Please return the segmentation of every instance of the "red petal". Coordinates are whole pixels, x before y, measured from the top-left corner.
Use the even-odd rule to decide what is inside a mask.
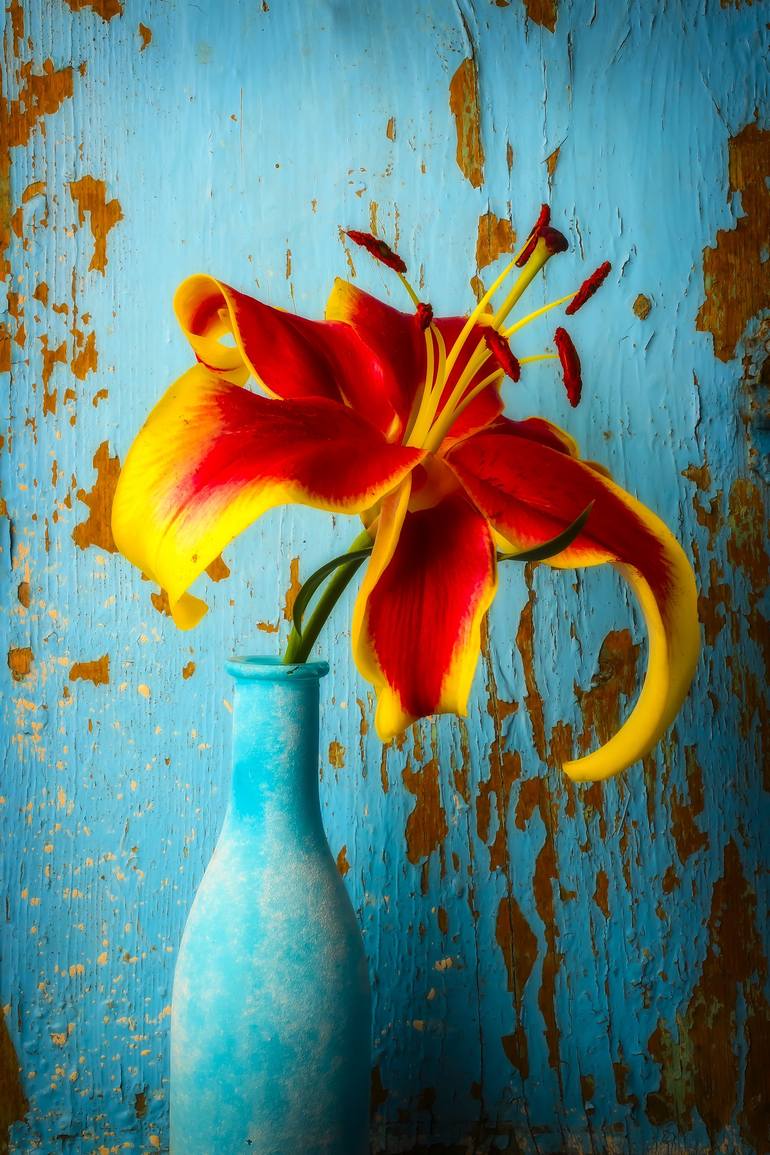
[[[218,372],[221,366],[229,368],[235,354],[267,392],[281,398],[325,397],[334,400],[344,400],[384,432],[392,429],[395,412],[383,388],[383,368],[372,351],[364,345],[348,327],[309,320],[267,305],[211,277],[201,275],[187,278],[177,290],[174,303],[179,321],[201,361]],[[216,339],[223,331],[232,333],[238,348],[224,345]]]
[[[376,684],[378,690],[377,731],[383,740],[393,737],[418,717],[443,712],[464,713],[480,649],[480,624],[496,590],[495,550],[487,523],[453,481],[453,489],[428,508],[405,512],[407,494],[384,510],[369,571],[359,595],[354,620],[354,653],[361,672]]]
[[[425,340],[417,313],[403,313],[347,282],[337,279],[326,307],[327,320],[343,322],[352,328],[371,351],[382,368],[382,389],[405,425],[418,392],[422,389],[426,370]],[[503,410],[498,390],[492,385],[472,402],[454,424],[451,437],[462,436],[487,424]],[[469,336],[445,387],[439,407],[439,412],[468,363],[470,357],[484,337],[484,327],[476,326]],[[449,352],[465,323],[465,317],[434,318],[433,323],[440,333]],[[489,373],[489,367],[485,366],[473,376],[468,386],[469,391]]]
[[[557,425],[543,418],[537,417],[531,417],[517,422],[501,415],[490,427],[490,431],[505,433],[523,437],[537,442],[550,448],[574,457],[579,457],[578,446],[574,439]]]
[[[326,306],[325,314],[328,321],[343,323],[355,332],[377,361],[381,369],[381,389],[405,426],[418,390],[424,381],[426,362],[425,339],[414,313],[405,313],[372,296],[346,281],[336,279]]]
[[[634,588],[644,612],[650,637],[648,672],[637,706],[619,733],[600,750],[564,767],[574,778],[600,778],[624,768],[646,754],[673,720],[692,679],[699,648],[696,590],[691,568],[682,550],[665,525],[653,513],[592,466],[498,425],[460,443],[446,457],[472,498],[511,551],[529,548],[558,535],[593,501],[593,509],[585,527],[569,548],[548,563],[559,567],[614,562]]]
[[[291,501],[335,512],[354,514],[367,510],[398,484],[424,454],[388,443],[380,432],[344,405],[320,398],[285,402],[267,399],[215,376],[199,364],[178,380],[155,407],[129,452],[120,477],[113,508],[113,530],[119,550],[167,589],[173,610],[190,584],[237,534],[269,508]],[[179,625],[192,625],[201,615],[200,605],[186,601],[174,613]]]

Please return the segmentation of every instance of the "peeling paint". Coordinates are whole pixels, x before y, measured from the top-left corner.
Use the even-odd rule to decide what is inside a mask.
[[[0,100],[0,139],[4,142],[0,152],[0,277],[5,279],[11,272],[6,255],[10,241],[10,223],[12,215],[10,184],[11,150],[28,144],[35,128],[39,126],[45,131],[45,119],[55,114],[64,102],[72,98],[74,89],[74,70],[71,66],[57,70],[49,57],[44,62],[40,73],[33,72],[33,63],[29,61],[20,62],[18,70],[19,90],[17,99],[8,100],[4,95]],[[23,13],[19,7],[11,7],[14,49],[17,53],[21,36],[16,33],[23,28]]]
[[[291,622],[293,618],[294,603],[302,587],[302,583],[299,576],[300,568],[300,560],[298,555],[290,559],[290,576],[289,585],[286,592],[283,610],[283,616],[285,620]]]
[[[558,0],[523,0],[528,19],[553,33],[555,31],[558,13]]]
[[[85,338],[81,333],[78,350],[74,354],[70,362],[70,368],[77,379],[83,381],[89,373],[96,370],[98,366],[98,354],[95,341],[95,332],[90,332]]]
[[[69,673],[69,677],[71,681],[84,680],[90,681],[95,685],[108,684],[110,680],[110,656],[106,654],[95,660],[75,662],[72,666]]]
[[[72,539],[81,550],[94,546],[111,553],[117,550],[112,533],[111,524],[111,512],[114,495],[120,472],[120,463],[117,456],[112,456],[109,451],[109,444],[106,440],[99,447],[93,457],[93,465],[97,472],[96,481],[90,491],[78,489],[77,498],[90,510],[86,520],[76,525],[72,532]]]
[[[22,1086],[21,1069],[8,1029],[4,1013],[0,1012],[0,1155],[5,1155],[9,1150],[9,1132],[13,1123],[23,1119],[28,1109],[28,1103]]]
[[[118,199],[106,200],[106,181],[87,175],[80,179],[69,183],[70,193],[77,206],[79,225],[84,225],[87,214],[94,244],[94,250],[88,269],[100,271],[104,276],[107,263],[107,238],[110,231],[124,217]]]
[[[328,753],[328,760],[331,766],[336,769],[342,769],[345,765],[345,747],[339,742],[334,740],[329,744]]]
[[[535,748],[541,760],[546,761],[546,746],[543,701],[536,683],[534,667],[535,642],[534,637],[534,609],[537,599],[532,582],[531,566],[526,569],[527,579],[528,599],[520,617],[516,638],[516,644],[522,659],[526,691],[524,701],[532,726]]]
[[[30,647],[13,647],[8,650],[7,663],[9,668],[15,681],[23,681],[31,672],[33,661],[33,654]]]
[[[583,720],[583,729],[577,740],[577,747],[582,755],[594,746],[606,743],[620,727],[622,719],[621,699],[632,697],[637,685],[637,668],[640,646],[633,643],[629,630],[623,629],[608,633],[601,645],[598,660],[598,668],[587,691],[577,687],[575,692]]]
[[[483,184],[485,156],[481,136],[478,75],[475,58],[471,56],[463,60],[452,77],[449,98],[450,110],[454,118],[457,138],[456,160],[460,170],[473,187],[478,188]]]
[[[446,814],[441,802],[439,782],[439,767],[434,758],[420,768],[414,771],[408,760],[402,775],[405,787],[416,799],[415,806],[407,818],[405,833],[407,856],[410,862],[417,864],[437,850],[448,833]]]
[[[767,547],[768,537],[768,525],[762,493],[757,484],[749,479],[739,478],[732,484],[729,495],[729,519],[730,533],[727,545],[728,560],[743,571],[750,583],[750,605],[754,605],[767,591],[770,584],[770,552]]]
[[[731,230],[718,230],[715,245],[704,250],[703,257],[705,300],[698,314],[697,329],[713,334],[715,356],[726,362],[736,355],[738,343],[749,321],[761,311],[770,307],[770,264],[767,260],[767,239],[770,234],[770,199],[767,188],[767,179],[770,174],[770,133],[753,123],[745,126],[729,143],[729,198],[739,194],[742,213]]]
[[[489,211],[479,217],[476,250],[476,264],[478,273],[493,263],[504,253],[513,253],[516,241],[516,234],[509,219],[497,217],[493,212]]]
[[[123,4],[118,0],[65,0],[69,8],[74,12],[79,12],[85,9],[91,9],[107,23],[116,16],[123,15]]]
[[[641,320],[646,320],[652,310],[652,302],[650,298],[644,294],[639,293],[635,299],[633,305],[633,313]]]
[[[513,896],[508,895],[499,902],[496,926],[496,940],[502,952],[507,974],[507,990],[514,994],[516,1021],[516,1028],[514,1033],[502,1037],[503,1048],[509,1060],[525,1080],[529,1075],[529,1062],[527,1036],[522,1019],[522,1010],[524,990],[534,968],[538,955],[538,945],[537,938]]]
[[[725,848],[723,874],[714,887],[708,928],[709,944],[703,966],[685,1014],[678,1020],[676,1034],[661,1020],[648,1043],[651,1055],[661,1068],[660,1087],[647,1096],[647,1116],[656,1126],[674,1121],[682,1132],[690,1129],[694,1109],[706,1125],[712,1145],[733,1121],[743,1139],[763,1155],[770,1149],[770,1101],[767,1096],[766,1054],[770,1036],[770,1005],[764,991],[769,969],[758,930],[756,896],[745,876],[736,844],[732,839]],[[741,1086],[737,1044],[745,1057],[745,1076]]]

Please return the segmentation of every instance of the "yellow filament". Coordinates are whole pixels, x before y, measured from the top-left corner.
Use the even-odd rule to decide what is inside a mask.
[[[531,282],[550,257],[551,253],[544,238],[540,237],[530,258],[502,304],[495,314],[492,322],[495,328],[499,328]]]
[[[498,368],[486,377],[467,394],[457,406],[451,416],[450,426],[456,419],[479,394],[492,383],[504,377],[504,371]],[[441,444],[447,431],[442,429],[443,421],[436,425],[424,444],[424,448],[430,452],[436,452]]]
[[[523,364],[552,359],[557,359],[557,354],[551,353],[542,353],[544,354],[532,355],[519,359],[519,364],[523,365]]]
[[[420,303],[419,298],[406,277],[401,273],[397,271],[397,275],[411,299],[416,308]]]
[[[510,311],[551,255],[545,240],[540,237],[530,258],[519,275],[502,305],[493,316],[492,326],[498,330]],[[490,356],[481,339],[453,390],[442,413],[441,418],[436,427],[444,436],[452,424],[457,406],[463,398],[463,393],[473,376]],[[461,339],[459,337],[447,360],[447,375],[453,364],[452,357],[459,353],[458,345]],[[431,443],[435,443],[435,437],[432,432],[430,438]]]
[[[424,333],[426,353],[426,374],[421,390],[418,404],[413,404],[409,420],[402,440],[405,445],[410,444],[410,438],[412,431],[419,421],[425,405],[425,400],[430,394],[433,385],[435,360],[433,335],[435,328],[432,324]]]
[[[537,318],[555,308],[571,300],[576,296],[576,291],[555,300],[537,309],[520,319],[508,329],[502,331],[504,336],[508,338],[516,332]]]
[[[426,376],[426,382],[417,418],[405,443],[408,446],[420,446],[427,434],[435,415],[443,390],[447,374],[446,367],[447,363],[446,346],[442,335],[436,326],[432,324],[429,328],[435,340],[438,353],[438,363],[432,381]]]
[[[439,420],[432,426],[445,385],[475,324],[480,320],[495,293],[516,266],[523,248],[506,266],[480,300],[465,322],[448,355],[439,345],[439,363],[432,388],[428,387],[427,377],[416,419],[407,432],[406,446],[421,446],[433,451],[438,447],[458,414],[485,387],[500,374],[498,370],[473,389],[467,399],[463,395],[470,381],[490,356],[483,340],[479,341],[443,409]],[[540,236],[533,251],[502,304],[493,315],[491,326],[499,331],[511,310],[552,254],[544,238]],[[547,310],[572,298],[574,294],[569,295],[534,312],[514,327],[511,332]],[[399,274],[412,299],[417,303],[414,292],[403,277]],[[437,344],[441,339],[436,329]]]
[[[454,343],[447,359],[447,377],[451,372],[467,339],[473,328],[490,303],[494,295],[515,267],[517,262],[529,243],[531,232],[521,248],[512,258],[481,298],[469,316]],[[527,268],[537,252],[539,241],[525,268]],[[523,271],[516,282],[517,286],[523,275]],[[541,265],[539,265],[532,275],[536,274]],[[505,315],[511,310],[509,305]],[[529,283],[531,276],[522,289]]]

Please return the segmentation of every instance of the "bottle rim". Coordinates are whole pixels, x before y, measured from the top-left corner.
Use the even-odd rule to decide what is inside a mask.
[[[294,683],[292,682],[319,680],[329,672],[329,664],[324,660],[300,663],[284,663],[280,658],[273,656],[246,655],[248,656],[231,656],[225,663],[226,671],[238,681],[261,681]]]

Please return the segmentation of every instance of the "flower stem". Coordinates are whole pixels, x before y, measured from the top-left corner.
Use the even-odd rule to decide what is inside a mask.
[[[334,572],[319,600],[315,609],[299,635],[293,626],[282,661],[285,664],[301,663],[307,661],[310,651],[339,598],[360,566],[363,559],[359,558],[351,562],[340,565]],[[363,530],[349,546],[348,552],[353,553],[366,548],[373,543],[368,530]]]

